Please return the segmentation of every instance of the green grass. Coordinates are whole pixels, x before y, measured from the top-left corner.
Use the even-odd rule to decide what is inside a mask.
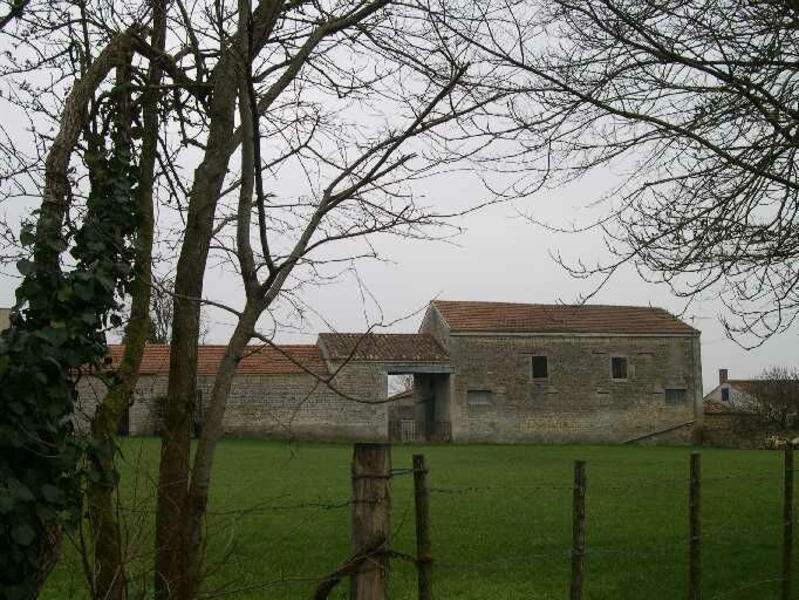
[[[393,468],[409,468],[412,452],[424,452],[430,471],[433,553],[435,558],[434,583],[437,599],[564,599],[568,594],[572,464],[578,457],[587,461],[588,484],[585,595],[587,599],[674,599],[686,597],[688,448],[580,446],[400,446],[393,449]],[[225,440],[218,449],[210,504],[206,591],[230,592],[222,598],[308,598],[313,585],[306,579],[324,575],[349,555],[348,508],[296,507],[301,504],[337,504],[348,500],[351,446],[310,444],[296,446],[253,440]],[[779,590],[781,523],[781,456],[775,452],[702,449],[702,551],[703,598],[744,599],[777,598]],[[138,560],[133,563],[134,578],[150,582],[154,485],[159,445],[155,439],[130,439],[124,444],[123,494],[128,500],[127,522]],[[394,549],[411,554],[415,549],[411,476],[399,474],[392,483]],[[65,547],[62,560],[48,581],[43,599],[85,598],[77,553]],[[390,598],[415,598],[415,573],[410,563],[392,562]],[[332,595],[346,599],[346,583]]]

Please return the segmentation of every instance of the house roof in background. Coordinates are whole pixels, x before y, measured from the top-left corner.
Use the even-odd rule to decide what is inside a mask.
[[[626,334],[661,334],[694,335],[700,332],[663,309],[650,307],[596,305],[551,305],[492,302],[435,300],[432,304],[438,310],[453,332],[561,333]]]
[[[788,379],[783,380],[767,379],[753,379],[747,380],[735,379],[731,379],[727,381],[730,386],[738,390],[755,396],[758,392],[770,391],[775,389],[792,391],[792,393],[799,394],[799,381]]]
[[[281,345],[277,347],[259,345],[247,347],[237,369],[236,374],[297,374],[306,372],[300,365],[314,372],[322,374],[328,371],[316,345]],[[146,345],[140,370],[141,374],[167,373],[169,369],[169,345]],[[200,345],[198,349],[198,360],[197,371],[198,375],[215,375],[225,351],[226,345]],[[124,349],[124,345],[109,345],[109,353],[113,365],[117,365],[121,360]]]
[[[449,355],[441,345],[430,334],[397,334],[391,333],[385,334],[363,333],[321,333],[319,337],[320,343],[323,347],[327,357],[332,360],[376,361],[389,362],[424,362],[443,363],[449,361]]]

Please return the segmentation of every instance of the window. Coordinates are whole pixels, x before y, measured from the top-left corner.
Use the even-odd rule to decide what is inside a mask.
[[[611,373],[613,379],[627,379],[628,375],[628,371],[627,358],[615,356],[611,358]]]
[[[666,405],[679,405],[687,403],[687,390],[683,388],[666,388],[665,391],[665,401]]]
[[[548,378],[548,365],[546,356],[532,356],[532,375],[533,379],[544,379]]]
[[[492,404],[492,394],[491,390],[467,390],[467,404],[471,406],[483,406]]]
[[[729,387],[725,387],[721,389],[721,398],[722,402],[729,403],[730,401],[730,391]]]

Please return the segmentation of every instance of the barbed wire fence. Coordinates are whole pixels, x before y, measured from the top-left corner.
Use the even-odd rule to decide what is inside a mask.
[[[354,600],[384,600],[388,598],[389,560],[412,562],[417,572],[417,600],[432,600],[435,571],[487,569],[537,561],[563,561],[569,563],[569,600],[582,600],[591,582],[585,578],[585,567],[593,558],[615,554],[631,554],[631,548],[610,548],[586,543],[586,516],[591,511],[587,500],[589,464],[582,460],[575,461],[573,484],[520,486],[526,494],[547,490],[572,491],[571,546],[556,551],[493,557],[482,561],[457,561],[435,560],[431,535],[430,494],[453,495],[476,494],[493,489],[492,486],[430,487],[427,482],[428,470],[424,455],[414,454],[411,469],[390,470],[390,446],[382,444],[355,444],[353,452],[352,540],[354,544],[353,555],[333,573],[318,579],[314,600],[323,600],[344,577],[350,577],[350,598]],[[703,537],[701,513],[703,484],[714,484],[740,478],[740,473],[702,479],[701,452],[691,452],[687,468],[687,478],[648,482],[637,486],[668,487],[683,486],[686,492],[687,518],[685,539],[679,543],[634,549],[635,556],[661,557],[682,550],[687,558],[687,588],[683,597],[693,600],[702,599],[702,556],[704,551],[725,543]],[[762,595],[755,590],[764,586],[778,584],[781,600],[791,599],[793,576],[793,446],[784,449],[782,480],[781,563],[778,576],[749,581],[710,596],[710,600],[734,597],[741,593]],[[416,545],[415,556],[391,548],[389,526],[391,502],[389,480],[396,476],[412,474]],[[774,481],[774,475],[750,475],[746,476],[753,485],[765,481]],[[620,486],[605,486],[600,488],[603,492],[624,489]]]

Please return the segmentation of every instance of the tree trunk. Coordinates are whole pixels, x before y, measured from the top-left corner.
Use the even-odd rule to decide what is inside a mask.
[[[108,74],[130,50],[134,38],[127,32],[114,36],[99,54],[81,79],[77,81],[67,98],[59,122],[59,130],[48,153],[45,163],[45,178],[42,202],[37,221],[34,259],[36,263],[57,272],[60,271],[59,262],[60,251],[53,245],[53,240],[62,238],[61,231],[70,201],[68,172],[70,160],[84,124],[86,111],[90,100]]]
[[[234,113],[237,90],[236,71],[223,57],[214,72],[215,83],[211,103],[211,125],[204,159],[195,172],[195,178],[189,200],[186,229],[176,272],[173,328],[170,352],[170,364],[160,462],[156,524],[156,566],[155,589],[157,599],[175,598],[188,569],[187,542],[183,526],[188,487],[190,439],[193,407],[196,390],[197,347],[199,332],[200,305],[203,289],[203,279],[212,231],[214,214],[230,156],[226,149],[234,130]]]
[[[156,60],[150,63],[148,75],[149,88],[143,93],[142,104],[144,129],[139,167],[137,214],[138,219],[135,261],[135,277],[131,292],[132,301],[130,319],[125,331],[125,351],[118,371],[119,383],[109,391],[98,407],[91,425],[92,436],[104,449],[97,466],[105,476],[101,481],[90,482],[87,495],[89,517],[93,539],[94,592],[96,600],[123,600],[127,595],[124,551],[120,526],[115,512],[114,495],[117,489],[114,459],[116,430],[120,419],[127,407],[136,385],[144,349],[149,332],[149,311],[151,292],[151,268],[154,222],[152,199],[154,170],[157,154],[158,128],[158,86],[161,80],[162,71]],[[163,51],[166,35],[166,14],[163,0],[152,0],[154,27],[152,38],[152,46]]]
[[[189,535],[185,528],[188,496],[191,419],[196,387],[197,348],[199,332],[200,302],[203,290],[203,280],[213,227],[213,218],[229,161],[237,145],[234,134],[234,118],[238,88],[238,44],[231,44],[226,49],[216,66],[210,79],[214,84],[209,110],[210,125],[204,158],[194,173],[194,182],[189,197],[186,228],[176,271],[172,337],[170,351],[170,367],[166,402],[159,474],[156,535],[155,594],[158,599],[177,597],[178,591],[186,588],[185,578],[189,572],[195,573],[199,570],[196,565],[189,566]],[[261,1],[253,16],[253,53],[257,52],[273,29],[283,6],[283,0]]]
[[[206,511],[215,446],[223,433],[222,423],[227,400],[238,364],[251,337],[256,322],[262,311],[262,307],[248,303],[226,349],[215,378],[211,399],[204,416],[202,431],[195,453],[184,526],[187,533],[187,561],[188,573],[178,597],[182,600],[189,600],[195,598],[202,579],[202,557],[201,553],[204,516]]]
[[[70,161],[85,122],[86,111],[92,97],[111,71],[129,54],[134,39],[127,31],[112,38],[80,79],[76,81],[65,101],[59,122],[59,128],[45,159],[45,176],[41,207],[38,214],[34,250],[34,260],[39,267],[53,274],[60,273],[60,251],[54,241],[63,238],[62,230],[71,199],[68,172]],[[57,562],[62,529],[56,520],[43,523],[37,542],[39,553],[37,586],[42,586],[52,568]]]

